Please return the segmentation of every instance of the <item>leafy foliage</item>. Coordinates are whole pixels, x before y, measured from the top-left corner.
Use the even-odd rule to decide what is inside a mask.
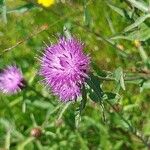
[[[23,150],[31,150],[36,149],[40,150],[75,149],[104,149],[102,150],[140,149],[145,150],[150,147],[149,135],[150,136],[149,120],[150,113],[149,108],[150,104],[149,99],[150,95],[149,91],[150,87],[150,41],[149,0],[128,0],[124,1],[118,0],[111,1],[107,0],[94,0],[60,1],[48,8],[37,5],[37,1],[22,1],[0,0],[0,67],[1,69],[10,64],[17,64],[22,70],[28,85],[23,91],[15,95],[8,95],[0,94],[0,149]],[[37,74],[40,63],[35,57],[39,57],[43,49],[43,41],[47,43],[56,41],[56,37],[63,35],[67,37],[74,36],[81,38],[85,42],[86,52],[90,54],[91,60],[91,68],[89,77],[86,81],[82,88],[82,94],[77,101],[70,103],[60,103],[57,97],[54,97],[50,90],[44,87],[41,83],[41,79]],[[32,131],[37,128],[41,130],[38,138],[33,136]]]

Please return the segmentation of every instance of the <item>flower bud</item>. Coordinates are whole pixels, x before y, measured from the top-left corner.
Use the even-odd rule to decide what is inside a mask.
[[[39,138],[42,134],[42,129],[40,127],[36,127],[32,129],[30,133],[31,135],[32,136],[36,138]]]

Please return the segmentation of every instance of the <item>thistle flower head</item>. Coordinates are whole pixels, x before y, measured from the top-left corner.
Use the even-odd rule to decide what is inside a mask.
[[[75,100],[81,93],[81,88],[83,83],[88,76],[89,65],[90,61],[89,57],[84,54],[83,52],[84,44],[74,38],[67,39],[63,36],[57,43],[46,48],[44,53],[42,57],[41,58],[41,67],[40,74],[44,77],[46,85],[50,86],[54,94],[59,96],[61,101],[66,101]]]
[[[21,70],[15,66],[8,66],[7,68],[3,70],[0,74],[0,91],[4,92],[2,93],[7,93],[12,94],[18,92],[20,90],[21,90],[22,87],[24,87],[24,81]]]

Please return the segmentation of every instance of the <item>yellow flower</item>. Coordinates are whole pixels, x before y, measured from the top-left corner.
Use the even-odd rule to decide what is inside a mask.
[[[55,3],[55,0],[38,0],[38,3],[43,5],[44,7],[48,7]]]

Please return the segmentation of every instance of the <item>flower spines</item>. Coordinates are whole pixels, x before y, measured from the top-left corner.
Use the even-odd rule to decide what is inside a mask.
[[[44,76],[46,84],[50,86],[54,94],[59,95],[60,99],[64,101],[74,100],[80,95],[81,87],[85,79],[89,75],[87,75],[89,68],[89,57],[83,54],[82,49],[83,51],[83,44],[77,40],[73,38],[69,39],[67,39],[63,37],[58,42],[58,43],[46,48],[43,57],[41,58],[42,64],[40,73],[43,77]]]

